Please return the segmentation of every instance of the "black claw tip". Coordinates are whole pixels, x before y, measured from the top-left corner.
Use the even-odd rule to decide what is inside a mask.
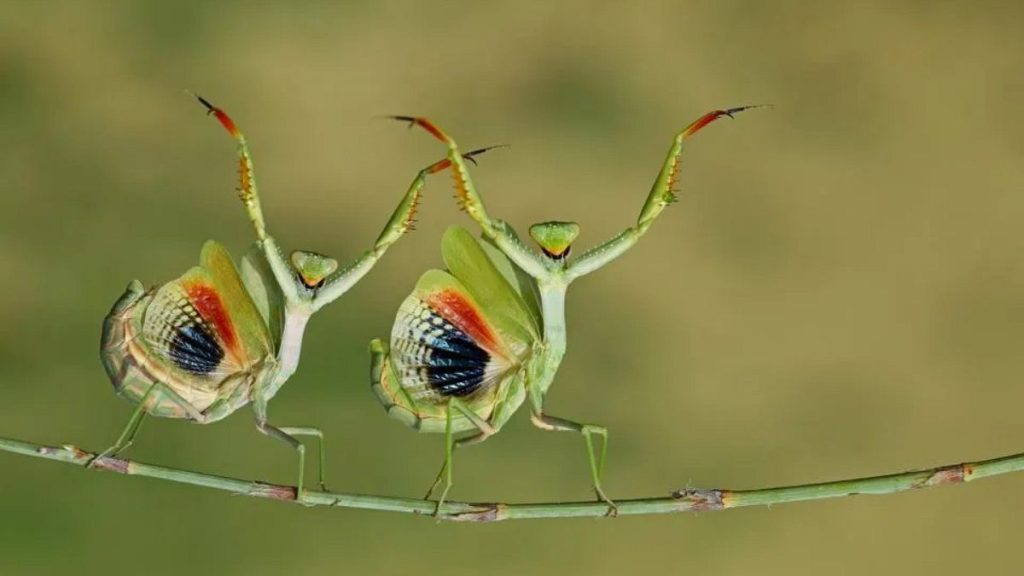
[[[770,108],[774,106],[770,104],[760,104],[758,105],[749,105],[730,108],[726,109],[722,111],[722,115],[729,116],[730,118],[734,118],[734,115],[741,112],[752,109],[763,108]]]
[[[211,103],[200,95],[190,92],[207,110],[207,114],[213,113],[216,107]]]
[[[410,129],[416,125],[417,121],[417,117],[412,116],[400,115],[386,115],[385,118],[408,123],[408,128]]]
[[[487,147],[477,149],[467,152],[462,155],[464,159],[470,162],[475,166],[478,165],[475,159],[475,157],[491,150],[502,148],[509,148],[510,146],[506,144],[500,144]]]

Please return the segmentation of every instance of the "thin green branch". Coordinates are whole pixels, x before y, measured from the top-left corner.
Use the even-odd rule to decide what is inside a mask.
[[[949,465],[930,469],[879,476],[802,485],[748,490],[704,489],[681,489],[666,497],[621,500],[617,502],[618,515],[656,514],[682,512],[708,511],[867,494],[881,495],[947,484],[957,484],[982,478],[1024,470],[1024,453],[977,462]],[[295,502],[295,487],[219,476],[148,464],[107,456],[96,461],[94,468],[123,474],[144,476],[218,489],[242,495]],[[518,504],[446,502],[439,511],[438,518],[459,521],[493,521],[513,519],[571,517],[598,517],[607,515],[608,506],[602,501]],[[308,491],[305,505],[367,509],[429,515],[435,513],[434,501],[410,498]],[[73,446],[52,447],[0,437],[0,450],[84,466],[96,455]]]

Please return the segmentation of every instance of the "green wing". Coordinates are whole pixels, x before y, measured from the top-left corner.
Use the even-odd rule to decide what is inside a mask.
[[[284,298],[280,287],[269,265],[259,244],[254,244],[241,259],[240,268],[241,279],[265,323],[272,338],[275,352],[280,349],[280,340],[283,332],[284,316]]]
[[[227,311],[228,319],[215,319],[233,327],[245,352],[245,357],[258,358],[273,350],[272,339],[267,326],[256,305],[243,284],[231,256],[223,246],[214,241],[207,241],[202,248],[201,257],[201,268],[208,272],[221,302]]]
[[[527,309],[533,317],[536,326],[543,328],[539,297],[534,279],[510,260],[489,238],[481,237],[479,243],[492,262],[505,279],[516,291],[521,297],[526,305]],[[515,233],[509,226],[508,231],[515,237]]]
[[[540,328],[536,318],[530,310],[521,295],[513,287],[487,254],[482,246],[464,227],[452,226],[445,233],[442,240],[442,255],[448,270],[465,287],[497,329],[509,338],[526,343],[532,343],[540,338]]]

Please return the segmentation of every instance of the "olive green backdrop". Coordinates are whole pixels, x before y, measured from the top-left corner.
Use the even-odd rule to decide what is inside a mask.
[[[710,108],[753,103],[776,104],[703,131],[687,151],[681,196],[632,253],[573,286],[568,302],[569,353],[549,397],[551,413],[607,425],[612,433],[606,488],[614,498],[654,496],[685,486],[740,488],[841,478],[996,456],[1024,449],[1020,342],[1024,334],[1024,135],[1024,10],[1014,4],[933,2],[821,3],[479,3],[5,2],[0,11],[0,435],[98,449],[115,439],[131,409],[114,395],[96,357],[101,319],[130,278],[152,285],[175,277],[196,261],[202,241],[216,237],[238,255],[253,237],[235,194],[234,143],[182,90],[193,89],[233,113],[252,143],[269,225],[282,244],[351,259],[371,243],[416,171],[444,153],[427,135],[375,117],[384,114],[428,114],[468,148],[506,142],[512,148],[487,154],[474,174],[491,213],[520,228],[545,219],[576,219],[583,227],[578,250],[605,239],[635,219],[674,132]],[[723,574],[1012,572],[1024,527],[1021,475],[923,492],[693,515],[455,525],[381,512],[311,509],[145,479],[131,479],[0,453],[0,574],[588,574],[657,573]],[[389,332],[394,312],[424,268],[440,264],[438,242],[444,226],[470,221],[455,208],[445,175],[429,183],[416,229],[363,282],[311,322],[299,372],[270,405],[274,422],[322,426],[328,436],[330,486],[338,490],[413,496],[423,493],[441,461],[442,438],[417,435],[386,417],[368,389],[367,341]],[[538,431],[520,414],[499,436],[459,454],[455,499],[517,501],[585,499],[591,496],[581,438]],[[214,426],[148,419],[130,456],[146,461],[269,481],[292,482],[294,453],[258,433],[247,409]]]

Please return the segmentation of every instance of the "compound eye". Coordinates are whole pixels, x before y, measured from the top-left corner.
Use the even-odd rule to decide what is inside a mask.
[[[338,262],[331,258],[317,253],[305,251],[296,251],[291,254],[291,261],[299,277],[305,286],[310,289],[315,289],[322,285],[325,279],[338,269]]]

